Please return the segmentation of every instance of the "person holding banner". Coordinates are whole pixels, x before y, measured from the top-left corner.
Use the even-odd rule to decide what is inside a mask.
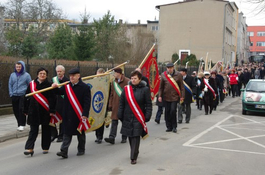
[[[57,76],[56,76],[52,78],[52,82],[55,83],[59,84],[70,80],[63,74],[65,74],[65,70],[64,66],[60,65],[59,64],[56,68],[56,70]],[[56,126],[55,127],[51,126],[51,142],[53,142],[58,137],[57,142],[62,142],[63,138],[63,125],[61,122],[59,125],[59,135]],[[56,111],[62,116],[63,109],[63,105],[64,97],[63,95],[57,95]]]
[[[57,94],[64,95],[63,112],[63,122],[64,128],[63,141],[61,147],[61,151],[57,152],[57,156],[59,156],[64,158],[68,158],[68,149],[71,143],[73,135],[77,135],[78,143],[78,149],[77,156],[85,155],[85,149],[86,137],[85,132],[90,128],[90,124],[88,121],[89,112],[91,103],[91,92],[90,87],[83,82],[80,77],[80,71],[78,68],[74,68],[69,71],[70,83],[58,89]],[[52,87],[54,88],[58,87],[59,84],[53,83]]]
[[[114,69],[114,75],[115,79],[113,81],[111,85],[111,93],[110,93],[108,109],[110,111],[112,111],[111,118],[112,119],[110,131],[109,138],[105,138],[104,140],[109,143],[114,144],[115,144],[115,138],[117,134],[118,120],[118,112],[119,106],[120,96],[125,85],[126,86],[128,84],[129,80],[129,78],[125,77],[125,76],[122,71],[122,69],[118,67]],[[126,143],[127,136],[122,135],[122,139],[121,143]]]
[[[41,136],[41,146],[43,150],[43,154],[47,154],[50,147],[51,141],[51,132],[49,124],[52,116],[56,115],[55,114],[56,97],[53,90],[47,91],[40,94],[36,94],[30,97],[26,97],[24,103],[24,113],[28,116],[27,123],[30,127],[29,135],[25,145],[25,150],[24,154],[33,156],[34,152],[34,147],[36,139],[39,133],[39,126],[40,124],[42,129]],[[35,80],[31,81],[27,89],[26,94],[49,87],[51,86],[51,82],[49,82],[47,78],[48,74],[48,70],[44,68],[39,68],[37,72],[37,77]]]
[[[177,105],[180,101],[181,104],[184,100],[185,94],[185,90],[184,88],[182,75],[174,69],[174,65],[173,63],[169,63],[165,66],[167,66],[167,71],[163,72],[161,75],[161,79],[159,93],[159,99],[158,97],[159,102],[162,102],[162,96],[164,101],[165,107],[165,112],[166,128],[167,126],[166,132],[172,132],[177,133],[177,122],[176,115]]]
[[[150,89],[146,86],[146,82],[142,80],[142,74],[138,71],[133,71],[131,74],[131,79],[129,85],[125,86],[120,97],[120,100],[118,113],[118,117],[122,122],[121,134],[126,136],[129,138],[130,148],[130,154],[131,164],[136,164],[139,152],[140,140],[140,135],[144,138],[148,137],[148,132],[146,124],[150,119],[152,114],[152,104],[150,94]]]
[[[191,103],[195,102],[194,95],[196,95],[196,83],[194,77],[187,75],[187,70],[186,68],[182,68],[180,71],[181,75],[183,76],[185,91],[185,98],[183,103],[178,105],[179,106],[178,115],[178,123],[181,124],[182,122],[183,117],[182,115],[182,111],[184,108],[186,112],[186,116],[185,120],[187,124],[188,123],[190,122],[191,110]]]
[[[203,96],[203,100],[205,112],[205,115],[209,115],[207,114],[210,113],[211,115],[213,108],[213,103],[216,98],[217,93],[217,89],[215,84],[215,80],[214,79],[210,77],[210,72],[206,71],[204,73],[204,78],[203,78],[201,87],[204,95]],[[210,112],[209,112],[209,108],[210,108]]]

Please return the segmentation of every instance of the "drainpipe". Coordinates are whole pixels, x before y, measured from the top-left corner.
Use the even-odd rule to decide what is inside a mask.
[[[225,38],[226,24],[226,9],[229,2],[226,4],[225,3],[224,12],[224,24],[223,28],[224,26],[223,31],[223,39],[222,54],[222,58],[224,58],[225,63],[227,61],[224,54],[225,50],[224,46],[225,48]]]

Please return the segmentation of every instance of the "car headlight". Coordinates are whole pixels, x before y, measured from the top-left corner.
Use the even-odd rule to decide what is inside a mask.
[[[254,102],[254,100],[250,97],[248,97],[244,99],[246,100],[244,101],[249,102]]]

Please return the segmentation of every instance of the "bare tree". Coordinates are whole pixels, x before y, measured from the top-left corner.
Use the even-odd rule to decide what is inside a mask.
[[[244,0],[241,2],[245,3],[253,5],[254,6],[249,7],[254,9],[252,11],[252,12],[255,16],[256,15],[260,14],[265,13],[265,0]]]
[[[20,24],[23,20],[25,15],[25,8],[27,7],[27,3],[26,0],[9,0],[5,6],[4,5],[5,9],[5,17],[10,19],[14,19],[16,23],[17,28],[19,28]]]

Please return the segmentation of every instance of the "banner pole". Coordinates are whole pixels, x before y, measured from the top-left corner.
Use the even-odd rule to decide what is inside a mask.
[[[144,59],[138,67],[139,68],[143,67],[142,66],[145,62],[148,57],[154,48],[156,44],[154,43],[153,45],[147,54]]]

